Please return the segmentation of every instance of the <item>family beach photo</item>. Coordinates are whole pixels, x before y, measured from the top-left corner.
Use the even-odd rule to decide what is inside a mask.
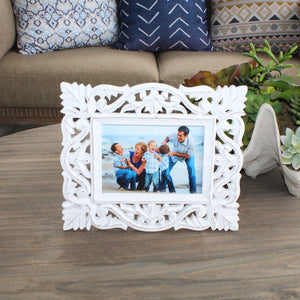
[[[204,142],[205,126],[190,126],[180,125],[176,126],[162,125],[130,125],[102,124],[102,193],[139,192],[147,192],[189,194],[202,194],[203,176],[203,164]]]

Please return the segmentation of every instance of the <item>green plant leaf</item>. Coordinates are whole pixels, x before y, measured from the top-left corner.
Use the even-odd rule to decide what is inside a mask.
[[[254,126],[255,123],[252,121],[248,121],[245,125],[245,131],[247,131],[248,132],[253,130]]]
[[[296,135],[294,134],[291,139],[291,144],[293,148],[294,148],[296,152],[300,153],[300,138]]]
[[[287,139],[286,136],[281,136],[280,138],[282,146],[281,144],[281,151],[283,152],[287,150],[290,146],[290,140]]]
[[[294,170],[298,170],[300,167],[300,154],[296,154],[292,159],[292,166]]]
[[[285,136],[286,135],[290,140],[291,138],[294,133],[294,131],[292,129],[288,128],[286,128]]]
[[[264,86],[270,86],[274,87],[283,91],[290,89],[292,89],[298,86],[294,78],[290,76],[281,76],[276,79],[271,79],[267,80],[264,82]]]
[[[287,90],[282,92],[280,91],[275,91],[271,93],[271,98],[273,101],[279,99],[287,101],[289,103],[293,95],[294,91],[292,90]]]
[[[256,118],[259,110],[262,104],[267,103],[271,105],[277,114],[281,111],[281,106],[280,102],[276,101],[277,102],[272,102],[270,99],[270,95],[268,94],[258,94],[250,90],[247,93],[247,99],[245,103],[245,111],[251,120],[256,121]]]
[[[300,78],[300,66],[295,66],[298,70],[298,72],[297,77]]]
[[[265,102],[269,104],[273,107],[273,108],[276,114],[279,114],[281,112],[282,108],[282,104],[278,101],[273,101],[275,102],[269,101],[271,102]]]
[[[288,158],[281,157],[281,159],[282,163],[287,165],[290,164],[291,164],[291,159],[286,159]]]
[[[286,159],[292,159],[294,155],[288,151],[287,150],[282,153],[282,157]]]
[[[284,151],[288,149],[291,145],[291,139],[294,133],[290,128],[286,128],[286,130],[285,135],[280,136],[280,139],[282,144],[285,148]]]
[[[295,134],[299,139],[300,137],[300,127],[298,127],[295,132]]]

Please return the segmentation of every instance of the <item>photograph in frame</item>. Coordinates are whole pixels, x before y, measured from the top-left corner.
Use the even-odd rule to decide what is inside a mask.
[[[165,186],[157,189],[156,183],[152,181],[147,192],[166,192],[167,188],[169,192],[174,192],[184,194],[189,194],[189,180],[187,167],[184,159],[179,160],[176,156],[172,157],[168,154],[174,150],[174,142],[170,141],[164,145],[165,139],[170,136],[171,140],[177,138],[178,126],[140,125],[102,125],[102,189],[103,193],[119,190],[123,191],[123,188],[116,182],[116,178],[114,170],[121,171],[120,167],[124,167],[126,172],[128,158],[133,156],[136,145],[146,147],[149,158],[146,162],[146,170],[148,165],[153,164],[152,169],[148,167],[148,174],[152,175],[158,173],[159,178],[163,177],[161,173],[167,169],[170,164],[169,159],[174,164],[170,176],[174,184],[175,191],[171,190]],[[195,161],[192,167],[195,173],[196,190],[195,193],[202,194],[203,165],[204,145],[204,126],[185,126],[189,131],[188,138],[191,144],[191,155]],[[120,145],[123,152],[121,162],[124,166],[118,167],[114,165],[114,161],[119,155],[113,152],[111,148],[115,144]],[[147,191],[141,186],[138,189],[138,183],[126,187],[126,191]],[[160,179],[159,184],[163,184]],[[161,157],[155,157],[156,154]]]
[[[103,116],[100,118],[95,118],[93,122],[94,168],[94,200],[98,203],[109,201],[112,202],[152,201],[171,202],[194,202],[209,201],[211,197],[213,166],[213,156],[215,136],[215,119],[211,117],[207,117],[200,119],[196,117],[173,119],[162,116],[160,118],[138,117],[107,117]],[[113,144],[117,143],[123,148],[123,160],[130,160],[130,155],[134,154],[136,145],[144,144],[144,148],[145,153],[142,158],[146,157],[149,150],[149,142],[155,141],[157,150],[164,143],[165,139],[170,137],[168,144],[170,152],[174,149],[174,140],[177,140],[177,135],[179,127],[186,127],[189,131],[185,142],[191,141],[192,145],[191,159],[188,161],[194,160],[192,165],[195,177],[195,190],[191,190],[192,180],[190,185],[190,178],[188,170],[188,165],[183,158],[179,160],[177,156],[171,157],[164,155],[167,160],[169,168],[173,166],[169,174],[172,180],[175,191],[170,191],[170,187],[166,184],[161,191],[159,186],[156,190],[152,179],[148,192],[145,189],[145,182],[148,170],[146,158],[145,161],[146,166],[142,176],[136,176],[135,191],[132,190],[131,182],[129,181],[124,189],[120,189],[120,185],[117,180],[116,171],[127,174],[134,173],[130,170],[121,171],[114,167],[114,160],[121,158],[118,154],[114,153],[111,148]],[[158,166],[158,175],[161,179],[163,165],[159,161]],[[123,163],[126,169],[127,164]],[[142,177],[145,180],[138,180]],[[156,153],[161,157],[163,155]]]

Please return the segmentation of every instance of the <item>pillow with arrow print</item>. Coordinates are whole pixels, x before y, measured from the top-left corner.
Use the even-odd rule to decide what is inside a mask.
[[[198,1],[182,0],[177,1],[171,0],[121,0],[119,5],[120,17],[120,33],[118,41],[115,45],[115,49],[130,50],[140,50],[144,51],[157,52],[169,50],[213,51],[209,36],[205,0]]]

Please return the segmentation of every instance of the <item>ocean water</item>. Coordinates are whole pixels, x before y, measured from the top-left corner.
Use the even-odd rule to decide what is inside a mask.
[[[145,125],[141,126],[123,125],[102,125],[102,149],[105,151],[110,150],[111,145],[116,142],[121,144],[125,150],[133,150],[136,143],[141,142],[145,142],[147,145],[150,140],[155,140],[158,146],[163,142],[166,137],[173,133],[177,133],[177,127],[173,126],[159,126]],[[189,126],[190,131],[190,135],[195,139],[196,146],[203,145],[204,137],[204,126]]]

